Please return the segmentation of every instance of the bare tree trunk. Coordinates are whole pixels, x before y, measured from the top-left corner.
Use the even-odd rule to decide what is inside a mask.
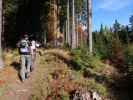
[[[71,43],[71,39],[69,38],[71,38],[70,33],[70,18],[69,20],[70,15],[70,11],[69,8],[70,10],[70,5],[69,0],[67,0],[67,42],[69,45],[69,47]]]
[[[65,26],[65,31],[64,38],[65,36],[64,40],[65,38],[64,43],[66,43],[67,45],[68,41],[68,36],[67,38],[68,30],[67,31],[68,27],[67,29],[68,24],[67,26],[68,23],[66,19]]]
[[[53,10],[54,21],[53,26],[54,24],[53,28],[54,26],[53,30],[54,28],[53,33],[54,31],[54,46],[57,47],[57,34],[56,30],[57,26],[56,27],[57,21],[56,23],[57,19],[56,9],[57,10],[56,0],[54,0],[53,2],[53,6],[54,12]]]
[[[2,3],[3,5],[2,0],[0,0],[0,68],[3,68],[4,64],[3,66],[2,52]]]
[[[94,52],[93,51],[92,37],[92,0],[87,0],[87,13],[88,19],[87,17],[88,21],[88,35],[89,49],[90,53]]]
[[[78,20],[78,15],[77,13],[76,22],[76,47],[80,46],[79,45],[79,41],[78,30],[78,25],[79,27],[78,23],[79,25]]]
[[[76,39],[75,26],[75,2],[76,1],[72,0],[72,49],[76,48]]]
[[[43,35],[44,38],[44,44],[46,47],[47,41],[47,35],[46,30],[44,34],[43,32],[44,36]]]
[[[48,33],[47,37],[48,35],[48,40],[49,44],[55,47],[57,46],[57,40],[59,36],[60,35],[61,35],[59,31],[59,26],[58,28],[59,24],[59,20],[58,15],[59,10],[58,7],[58,3],[57,5],[58,1],[56,0],[50,0],[50,11],[48,15]]]

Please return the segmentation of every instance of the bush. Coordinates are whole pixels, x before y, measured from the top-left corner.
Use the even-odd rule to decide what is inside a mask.
[[[89,88],[96,91],[102,95],[103,96],[107,96],[108,95],[107,88],[103,85],[98,83],[93,79],[91,80],[89,80],[88,84],[89,82]]]
[[[133,45],[129,45],[125,51],[125,63],[127,67],[128,74],[133,75]]]
[[[111,43],[109,44],[95,44],[95,55],[98,57],[102,59],[106,59],[110,57],[111,53]]]
[[[102,68],[104,65],[100,60],[99,57],[91,55],[90,53],[89,55],[88,48],[83,48],[79,49],[81,48],[73,50],[72,49],[73,60],[77,65],[78,67],[79,65],[80,69],[89,68],[87,67],[94,69],[94,70],[98,70]]]
[[[125,58],[126,64],[132,64],[133,66],[133,44],[131,45],[129,45],[125,51]]]

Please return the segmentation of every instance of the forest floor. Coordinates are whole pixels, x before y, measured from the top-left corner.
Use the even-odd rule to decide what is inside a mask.
[[[15,59],[14,60],[14,56],[9,53],[10,54],[7,54],[6,64],[5,68],[0,71],[0,100],[28,100],[28,99],[31,94],[32,83],[34,78],[36,75],[36,71],[35,71],[31,73],[31,77],[26,80],[22,83],[19,77],[19,73],[20,67],[19,58],[17,55]]]
[[[15,57],[16,54],[12,54],[10,51],[6,56],[5,59],[6,67],[0,71],[0,100],[32,100],[31,94],[32,95],[34,93],[34,89],[36,93],[36,88],[40,89],[40,87],[38,87],[39,83],[37,82],[41,82],[40,79],[45,77],[46,78],[50,78],[52,73],[56,71],[60,71],[63,70],[63,72],[71,70],[69,68],[69,67],[55,56],[50,55],[46,55],[43,57],[37,56],[37,62],[36,60],[35,70],[31,73],[31,77],[26,80],[23,82],[22,83],[19,77],[19,72],[20,68],[19,57],[18,55]],[[45,54],[46,53],[55,53],[55,54],[59,51],[57,50],[46,50]],[[63,55],[67,57],[69,60],[69,56],[64,51]],[[42,81],[45,81],[47,84],[47,79],[46,79]],[[56,85],[54,85],[53,88],[56,88]],[[53,83],[53,81],[51,81],[51,86]],[[45,61],[45,58],[47,58],[47,61]],[[39,89],[37,92],[40,91]],[[40,94],[39,95],[41,98]],[[48,95],[47,93],[46,96]],[[61,52],[63,52],[62,50]],[[37,84],[37,88],[36,86]]]
[[[91,79],[89,80],[83,77],[82,73],[78,71],[78,72],[71,69],[72,66],[68,64],[63,60],[58,58],[57,55],[62,56],[63,56],[64,59],[69,60],[71,59],[68,52],[61,50],[51,49],[53,50],[45,50],[45,52],[43,52],[43,56],[41,55],[42,56],[37,55],[37,60],[35,66],[35,70],[31,73],[31,77],[23,82],[23,84],[20,80],[18,75],[19,71],[19,55],[16,55],[16,53],[13,53],[9,52],[9,55],[7,52],[6,55],[5,60],[6,66],[4,69],[0,70],[0,100],[45,100],[47,99],[45,98],[50,98],[52,96],[51,93],[55,94],[61,94],[57,92],[62,92],[64,97],[65,98],[67,98],[68,93],[76,88],[80,88],[82,84],[83,87],[89,84],[90,85],[94,85],[94,79]],[[131,100],[126,97],[124,99],[121,95],[122,99],[119,100]],[[124,92],[121,92],[125,95],[128,95]],[[63,100],[68,100],[70,99],[60,99]],[[103,91],[107,92],[103,89],[102,87]],[[46,100],[51,100],[52,99],[48,99]]]

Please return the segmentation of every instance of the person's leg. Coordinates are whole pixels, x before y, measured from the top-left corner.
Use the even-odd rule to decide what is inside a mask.
[[[33,69],[34,65],[34,57],[32,53],[31,55],[31,72],[32,72],[34,68]]]
[[[26,73],[26,68],[25,63],[26,65],[26,60],[25,55],[21,55],[21,63],[20,76],[22,80],[22,81],[26,79],[25,75]]]
[[[29,73],[31,69],[32,64],[31,55],[26,55],[27,65],[27,73]]]
[[[33,54],[34,58],[34,62],[36,59],[36,49],[34,49]]]
[[[36,57],[36,52],[34,48],[32,56],[32,65],[31,70],[34,70],[35,61]]]

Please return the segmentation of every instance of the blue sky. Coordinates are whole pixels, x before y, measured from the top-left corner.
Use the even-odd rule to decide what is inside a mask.
[[[117,19],[119,23],[126,25],[124,24],[129,24],[129,18],[132,14],[133,16],[133,0],[92,0],[93,2],[93,30],[97,30],[99,29],[101,24],[108,25],[106,26],[111,26],[114,22],[115,19]]]

